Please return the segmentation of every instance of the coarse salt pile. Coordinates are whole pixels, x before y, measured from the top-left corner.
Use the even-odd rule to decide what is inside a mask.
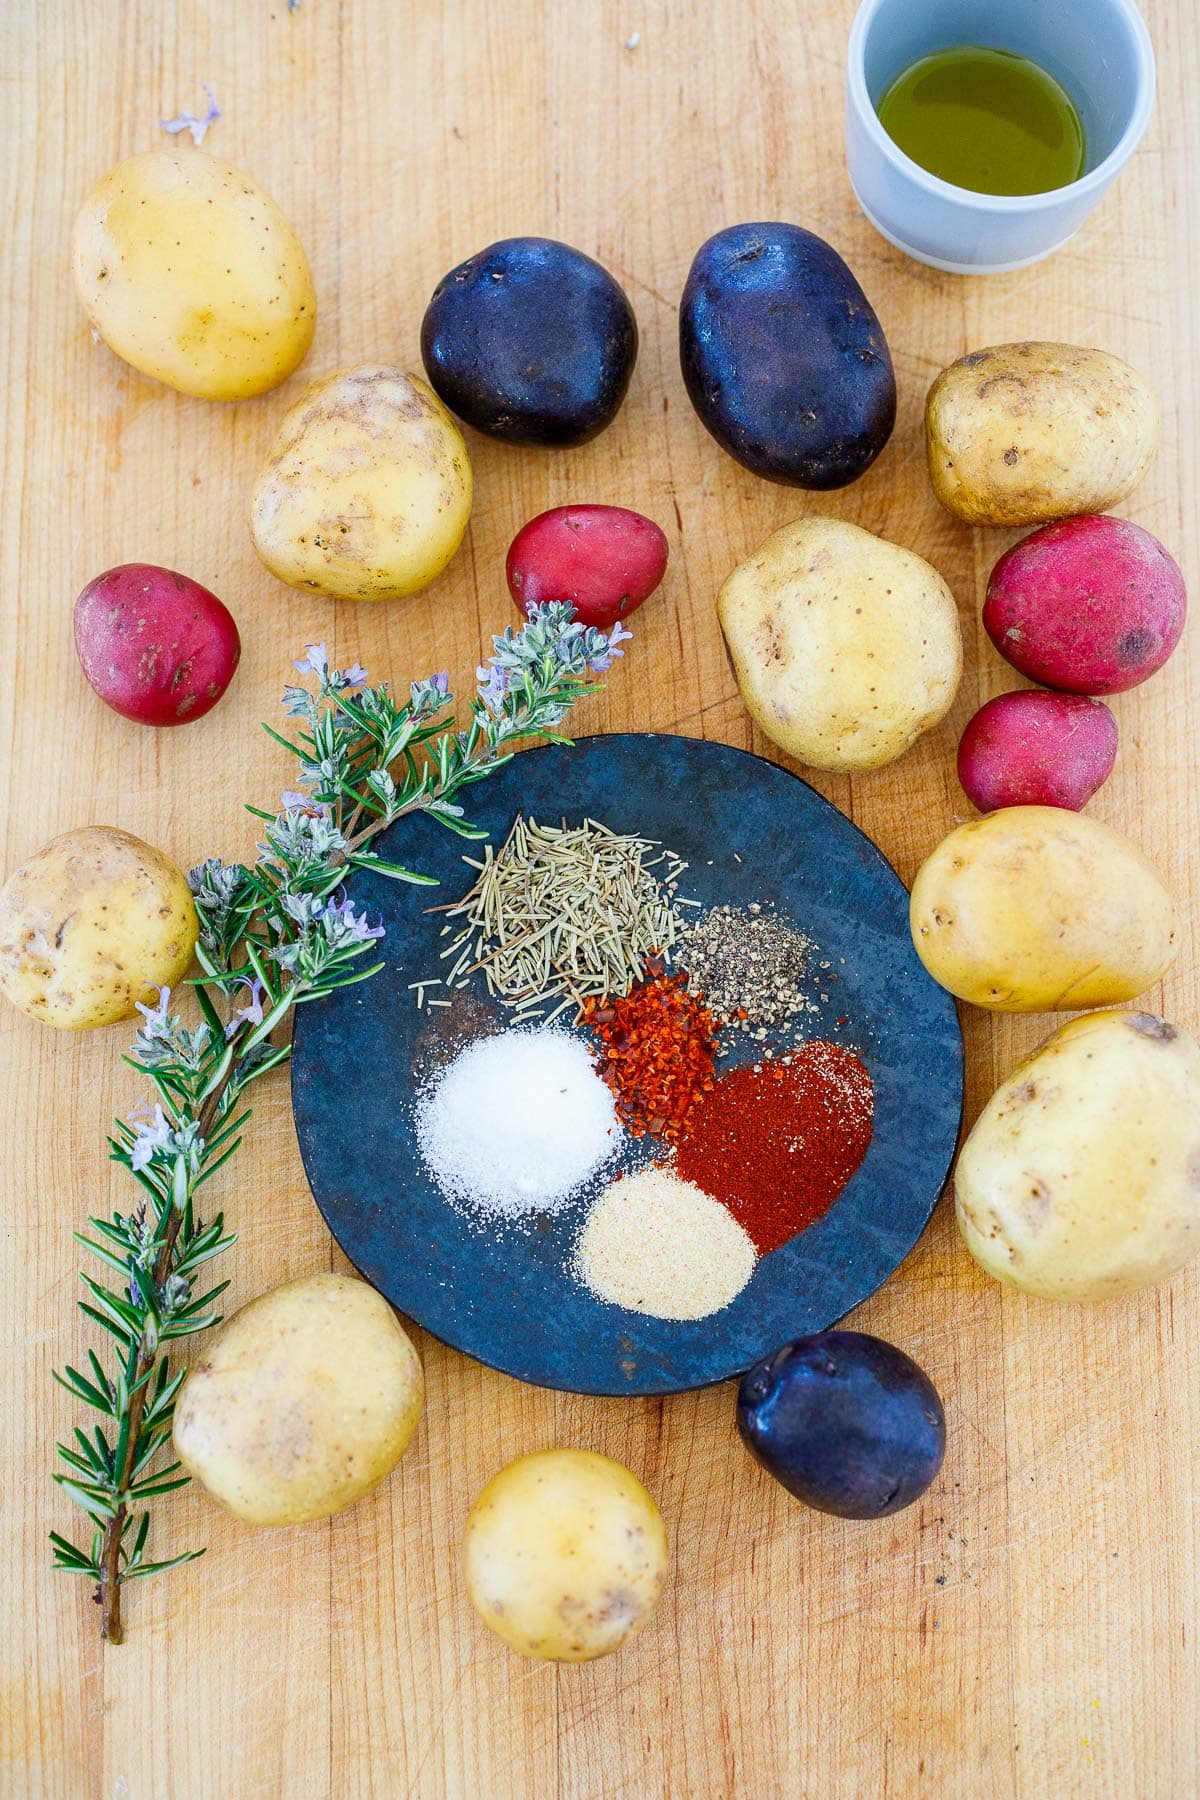
[[[470,1043],[439,1075],[418,1102],[415,1120],[418,1146],[426,1165],[446,1196],[485,1211],[509,1217],[557,1209],[615,1154],[623,1138],[612,1094],[600,1077],[586,1045],[563,1030],[514,1029]]]
[[[635,1312],[675,1321],[701,1319],[724,1308],[743,1290],[753,1272],[758,1255],[747,1232],[718,1201],[665,1166],[652,1166],[610,1184],[591,1209],[576,1247],[574,1266],[578,1278],[600,1298]]]

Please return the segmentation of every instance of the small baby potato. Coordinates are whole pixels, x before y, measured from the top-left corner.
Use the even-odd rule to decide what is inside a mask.
[[[77,288],[89,320],[111,349],[136,369],[184,393],[205,399],[236,400],[274,389],[298,367],[310,348],[316,320],[316,299],[306,255],[290,223],[275,202],[245,173],[196,149],[173,143],[130,157],[111,170],[87,198],[73,228],[73,264]]]
[[[447,409],[424,382],[393,367],[374,365],[338,371],[314,385],[286,415],[251,499],[250,526],[257,552],[270,571],[291,586],[345,599],[380,601],[416,593],[433,581],[456,553],[468,525],[472,500],[472,472],[465,441]]]
[[[779,530],[729,576],[717,597],[719,618],[744,703],[763,732],[789,754],[814,767],[847,772],[877,768],[894,760],[946,714],[953,702],[962,670],[961,637],[954,598],[939,574],[921,558],[854,525],[831,518],[809,516]]]
[[[925,422],[930,478],[937,498],[953,514],[971,524],[1016,526],[1111,509],[1143,480],[1157,447],[1160,424],[1158,402],[1147,384],[1133,367],[1106,352],[1059,343],[1020,341],[967,354],[937,376],[926,397]]]
[[[469,1596],[484,1622],[512,1648],[537,1659],[571,1662],[586,1661],[613,1652],[645,1625],[665,1583],[668,1555],[665,1527],[652,1497],[628,1469],[600,1454],[567,1448],[519,1457],[495,1475],[477,1498],[466,1523],[462,1556]]]
[[[118,713],[137,722],[155,726],[175,726],[201,718],[215,706],[230,684],[240,659],[240,639],[234,619],[216,595],[186,575],[154,565],[140,563],[115,566],[92,579],[79,594],[74,611],[75,646],[84,675],[97,694]]]
[[[989,1274],[1032,1295],[1059,1300],[1102,1300],[1165,1279],[1200,1249],[1200,1046],[1176,1028],[1151,1014],[1120,1011],[1088,1014],[1064,1025],[1014,1071],[990,1100],[963,1146],[954,1175],[958,1223],[971,1255]]]
[[[668,558],[668,541],[654,521],[626,508],[595,503],[558,507],[540,514],[524,525],[510,544],[506,560],[506,577],[515,603],[527,617],[534,606],[560,601],[569,603],[581,624],[609,631],[641,606],[662,581]]]
[[[1102,701],[1079,695],[1020,690],[996,696],[982,706],[968,723],[960,741],[957,760],[958,778],[969,799],[982,813],[1017,805],[1050,805],[1080,811],[1112,774],[1118,747],[1117,719]]]
[[[198,935],[198,921],[186,877],[165,855],[130,834],[112,827],[94,826],[69,831],[51,842],[10,876],[0,893],[0,992],[23,1012],[63,1030],[90,1029],[134,1016],[137,1001],[154,1002],[159,988],[174,986],[188,970]]]
[[[982,621],[999,654],[1028,678],[1056,689],[1092,696],[1122,692],[1145,681],[1165,664],[1179,641],[1186,618],[1186,589],[1181,571],[1164,546],[1151,533],[1124,519],[1099,516],[1071,518],[1041,528],[1022,540],[1000,558],[989,577]]]
[[[338,1273],[320,1273],[281,1285],[243,1307],[210,1339],[187,1378],[176,1407],[173,1437],[176,1454],[217,1500],[237,1517],[258,1525],[288,1526],[326,1517],[352,1504],[386,1477],[403,1456],[423,1413],[423,1374],[415,1348],[383,1297],[362,1280]]]
[[[1134,998],[1159,979],[1177,955],[1180,933],[1174,905],[1151,863],[1131,842],[1093,818],[1051,806],[1025,805],[1005,808],[958,827],[934,850],[918,872],[911,892],[910,924],[917,953],[934,980],[961,999],[990,1010],[1016,1012],[1054,1011],[1115,1004]]]

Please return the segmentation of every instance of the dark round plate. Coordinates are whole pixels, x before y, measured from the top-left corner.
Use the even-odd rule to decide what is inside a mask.
[[[603,1302],[572,1280],[566,1265],[585,1210],[575,1203],[556,1216],[486,1230],[444,1198],[420,1161],[410,1113],[414,1078],[474,1033],[497,1030],[504,1016],[475,981],[450,1008],[418,1013],[407,984],[439,968],[441,918],[423,909],[464,893],[474,876],[459,858],[474,847],[418,814],[381,840],[381,853],[441,879],[441,893],[359,872],[350,886],[356,903],[384,917],[387,967],[371,980],[299,1009],[292,1065],[292,1099],[301,1152],[313,1194],[335,1238],[358,1270],[402,1312],[453,1347],[521,1379],[557,1389],[598,1394],[650,1394],[692,1389],[734,1376],[785,1340],[829,1327],[886,1282],[924,1229],[944,1184],[962,1118],[962,1044],[953,1000],[926,975],[910,943],[905,887],[874,844],[811,787],[772,763],[721,744],[673,736],[615,735],[529,750],[468,794],[471,817],[501,843],[519,809],[544,821],[588,818],[659,840],[690,862],[679,889],[706,904],[772,902],[814,939],[834,981],[813,970],[821,1012],[805,1017],[802,1036],[840,1039],[861,1053],[876,1087],[874,1136],[865,1161],[825,1217],[760,1261],[746,1289],[724,1310],[697,1322],[662,1322]]]

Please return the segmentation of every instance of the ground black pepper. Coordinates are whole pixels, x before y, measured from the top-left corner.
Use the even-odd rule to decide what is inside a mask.
[[[699,995],[718,1023],[764,1042],[770,1033],[801,1015],[817,1010],[803,985],[814,945],[790,922],[755,902],[746,908],[719,905],[683,928],[674,955],[675,962],[688,970],[692,991]]]

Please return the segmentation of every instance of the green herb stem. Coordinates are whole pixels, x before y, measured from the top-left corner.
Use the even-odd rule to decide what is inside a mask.
[[[294,1008],[378,973],[383,963],[366,961],[383,932],[345,896],[342,883],[354,867],[418,884],[431,878],[377,856],[369,847],[378,833],[421,810],[458,835],[484,836],[466,820],[456,795],[506,763],[517,738],[539,736],[559,743],[556,727],[620,652],[624,628],[606,634],[578,624],[567,604],[537,607],[521,631],[497,635],[462,732],[455,729],[446,677],[413,683],[406,701],[366,684],[365,670],[330,668],[324,646],[312,646],[297,668],[317,685],[285,689],[284,712],[299,723],[296,743],[267,726],[270,736],[299,760],[301,789],[285,794],[278,814],[248,808],[264,827],[253,867],[210,858],[190,872],[200,931],[197,958],[202,974],[189,983],[202,1021],[186,1027],[164,988],[155,1007],[139,1004],[144,1021],[126,1061],[150,1081],[156,1105],[142,1116],[116,1122],[108,1139],[110,1154],[137,1183],[141,1199],[133,1211],[89,1220],[93,1236],[76,1233],[79,1243],[125,1283],[111,1288],[84,1272],[81,1312],[113,1339],[117,1350],[111,1370],[88,1348],[88,1373],[69,1366],[55,1377],[102,1421],[58,1448],[61,1465],[54,1478],[93,1526],[86,1548],[53,1531],[54,1567],[95,1582],[102,1639],[123,1641],[122,1592],[126,1582],[177,1566],[203,1553],[192,1549],[160,1562],[146,1560],[152,1501],[188,1483],[180,1463],[157,1461],[169,1441],[183,1373],[169,1366],[172,1347],[220,1321],[214,1304],[228,1283],[198,1293],[200,1271],[233,1244],[220,1214],[204,1225],[194,1210],[197,1192],[239,1148],[250,1113],[238,1105],[250,1085],[286,1060],[290,1046],[278,1038]]]

